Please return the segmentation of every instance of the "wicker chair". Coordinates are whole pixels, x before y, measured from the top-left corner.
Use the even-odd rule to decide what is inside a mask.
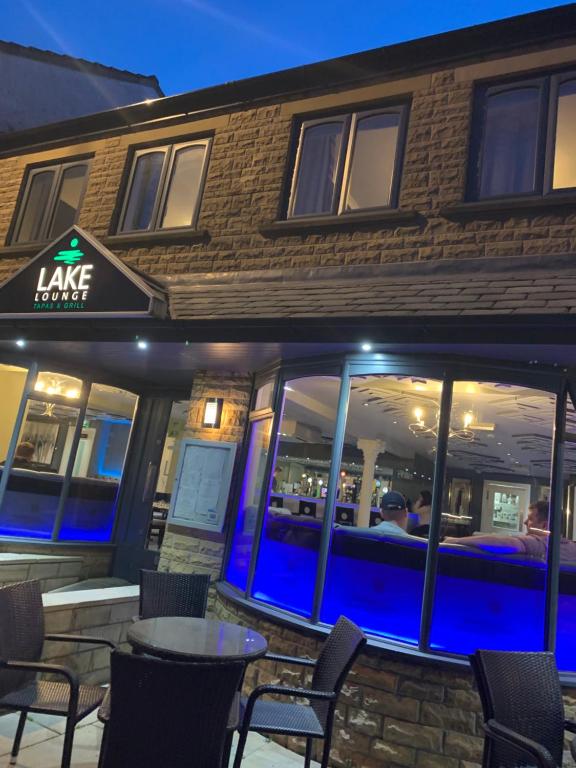
[[[230,713],[245,667],[243,661],[207,663],[170,662],[149,657],[132,655],[116,651],[111,656],[111,689],[101,718],[106,724],[98,768],[182,768],[188,765],[197,768],[222,768],[226,756],[227,730]]]
[[[564,729],[576,734],[576,723],[565,720],[562,693],[553,653],[528,652],[476,651],[470,658],[483,707],[485,738],[483,761],[483,768],[515,768],[528,765],[536,765],[540,768],[557,768],[562,765]],[[573,740],[571,748],[575,753]]]
[[[326,768],[328,764],[334,715],[337,699],[345,679],[352,665],[366,643],[366,636],[356,625],[344,617],[340,617],[326,641],[317,661],[269,653],[265,658],[288,664],[298,664],[313,668],[313,674],[310,688],[295,688],[276,685],[259,685],[247,699],[242,700],[240,735],[233,768],[240,768],[248,731],[255,731],[263,734],[270,733],[306,737],[305,768],[309,768],[312,752],[312,739],[324,739],[321,767]],[[278,694],[306,699],[311,703],[305,704],[259,699],[263,694]]]
[[[140,570],[140,598],[139,619],[145,619],[166,616],[183,616],[195,618],[201,618],[205,617],[210,579],[209,575],[158,572],[149,570]]]
[[[70,764],[75,727],[78,722],[98,707],[104,698],[105,690],[97,686],[80,685],[76,673],[72,670],[60,665],[40,663],[44,640],[105,645],[115,648],[112,642],[95,637],[53,634],[44,635],[44,617],[41,590],[38,581],[28,581],[0,588],[0,708],[21,712],[9,763],[15,764],[28,712],[65,716],[66,722],[62,762],[62,768],[68,768]],[[38,673],[64,678],[64,682],[35,679]]]

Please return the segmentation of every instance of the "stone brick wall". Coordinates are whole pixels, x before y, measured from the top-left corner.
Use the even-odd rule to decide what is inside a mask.
[[[135,586],[117,588],[89,590],[76,592],[49,594],[43,596],[46,633],[83,634],[106,639],[118,644],[121,648],[129,650],[129,646],[125,643],[127,630],[132,624],[132,617],[138,616],[138,600],[139,588]],[[43,661],[67,666],[73,669],[80,675],[82,682],[89,684],[109,683],[109,648],[102,646],[55,641],[47,641],[44,646]]]
[[[471,672],[467,666],[459,667],[439,663],[435,666],[395,654],[369,649],[354,665],[341,694],[334,727],[331,763],[342,768],[394,768],[398,766],[421,768],[475,768],[481,764],[483,743],[481,706]],[[233,603],[218,594],[212,613],[222,619],[251,627],[268,638],[270,651],[292,655],[317,658],[322,642],[308,632],[280,625]],[[305,685],[306,677],[299,667],[259,661],[248,666],[246,678],[246,692],[257,685],[282,683],[293,686]],[[304,754],[304,740],[291,737],[277,737],[278,742]],[[564,694],[568,718],[576,713],[576,691],[568,690]]]
[[[252,385],[250,377],[223,373],[197,372],[194,376],[187,421],[186,437],[200,440],[242,443],[245,431]],[[225,533],[214,533],[168,525],[160,555],[159,571],[176,571],[186,573],[208,573],[216,580],[219,576],[224,551]],[[202,426],[205,401],[209,398],[224,398],[220,429],[207,429]],[[236,470],[238,469],[240,449],[236,456]],[[234,488],[236,471],[231,481]]]
[[[82,566],[73,581],[77,581],[92,578],[108,576],[110,572],[114,546],[67,545],[63,544],[54,544],[50,542],[42,542],[37,544],[30,542],[21,542],[10,540],[0,541],[0,553],[12,553],[33,554],[45,556],[50,555],[56,558],[81,558]]]
[[[259,227],[276,219],[282,198],[286,160],[289,153],[293,116],[279,103],[235,110],[216,126],[198,225],[209,233],[205,241],[187,245],[111,246],[128,263],[155,275],[366,264],[478,257],[502,257],[569,252],[576,248],[576,213],[569,208],[494,216],[486,212],[469,221],[455,221],[443,214],[444,207],[464,200],[474,76],[457,67],[416,78],[418,87],[407,81],[406,94],[412,97],[400,190],[400,207],[418,212],[418,224],[404,225],[377,223],[351,230],[277,236],[262,236]],[[108,234],[130,145],[152,138],[150,129],[145,135],[135,132],[45,153],[7,158],[0,161],[0,242],[4,242],[26,165],[56,155],[64,157],[87,151],[95,152],[79,224],[100,239]],[[0,277],[8,276],[27,259],[0,250]],[[205,124],[193,120],[170,129],[176,137],[206,133]],[[355,109],[354,92],[350,92],[341,110]],[[166,128],[157,127],[158,135],[167,136]],[[396,83],[395,93],[402,93],[402,87]]]

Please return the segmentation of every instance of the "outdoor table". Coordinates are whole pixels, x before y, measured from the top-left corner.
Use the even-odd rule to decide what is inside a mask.
[[[185,661],[204,662],[242,660],[249,662],[264,656],[267,650],[267,641],[263,636],[251,629],[222,621],[183,617],[162,617],[138,621],[128,629],[127,639],[134,651],[174,661]]]

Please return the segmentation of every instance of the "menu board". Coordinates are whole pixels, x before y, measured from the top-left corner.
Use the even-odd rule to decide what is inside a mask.
[[[191,440],[182,440],[177,470],[175,477],[168,520],[171,524],[213,531],[222,531],[227,506],[236,449],[236,443]]]

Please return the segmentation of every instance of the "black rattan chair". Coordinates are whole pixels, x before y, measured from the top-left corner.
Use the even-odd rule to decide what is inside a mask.
[[[53,664],[40,663],[44,640],[107,645],[114,648],[113,642],[94,637],[54,634],[44,635],[44,616],[40,584],[36,580],[0,587],[0,709],[21,712],[9,763],[15,764],[27,716],[29,712],[63,716],[67,717],[61,768],[68,768],[70,764],[75,727],[78,722],[98,707],[104,698],[105,690],[98,686],[80,685],[76,673],[67,667]],[[36,679],[38,673],[64,678],[64,682]]]
[[[196,618],[204,618],[206,610],[210,580],[210,575],[160,572],[148,570],[140,570],[140,599],[139,618],[144,619],[168,616],[182,616]]]
[[[295,688],[276,685],[259,685],[242,704],[240,735],[233,768],[240,768],[248,731],[254,731],[264,734],[279,734],[306,737],[305,768],[309,768],[312,752],[312,739],[324,739],[324,745],[321,766],[326,768],[328,764],[335,707],[343,683],[352,665],[366,643],[366,636],[356,625],[344,617],[340,617],[326,641],[317,661],[269,653],[265,658],[283,663],[304,665],[314,669],[310,688]],[[306,704],[259,699],[263,694],[277,694],[307,699],[310,703]]]
[[[563,700],[555,659],[553,653],[537,652],[518,652],[478,651],[469,657],[474,671],[483,709],[485,737],[483,761],[483,768],[517,768],[521,766],[536,765],[540,768],[557,768],[562,765],[564,730],[576,733],[576,723],[565,720]],[[571,748],[574,755],[574,741]]]
[[[111,656],[111,687],[101,719],[106,723],[99,768],[183,768],[188,765],[197,768],[222,768],[225,758],[230,712],[246,666],[243,661],[208,663],[173,662],[142,656],[132,655],[116,651]]]

